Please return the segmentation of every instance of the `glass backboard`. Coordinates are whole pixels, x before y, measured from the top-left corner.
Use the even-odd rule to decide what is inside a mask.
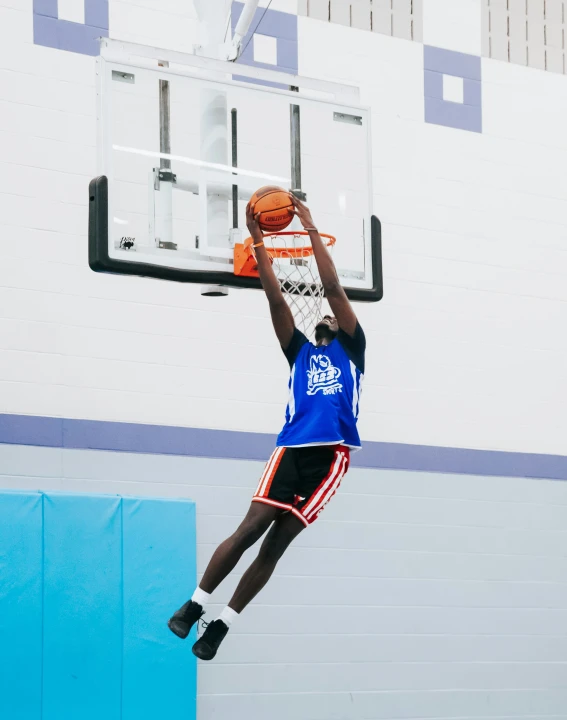
[[[264,185],[279,185],[304,196],[319,229],[338,237],[333,253],[341,281],[354,299],[377,300],[381,295],[381,270],[379,266],[379,223],[372,215],[370,127],[369,111],[353,103],[355,90],[310,80],[306,90],[300,78],[254,69],[255,73],[278,78],[278,88],[254,77],[250,82],[232,80],[232,64],[173,53],[151,54],[150,50],[105,40],[99,63],[99,179],[91,184],[90,259],[92,269],[195,282],[257,287],[258,280],[233,275],[234,245],[247,237],[245,209],[252,192]],[[350,96],[347,104],[336,98],[341,95]]]

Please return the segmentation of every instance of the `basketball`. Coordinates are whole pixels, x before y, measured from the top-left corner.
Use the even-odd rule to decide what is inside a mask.
[[[283,230],[288,227],[292,220],[294,215],[293,210],[293,204],[289,192],[280,187],[274,186],[265,186],[256,191],[251,198],[251,203],[254,207],[255,214],[260,213],[259,222],[260,228],[265,232],[274,232]]]

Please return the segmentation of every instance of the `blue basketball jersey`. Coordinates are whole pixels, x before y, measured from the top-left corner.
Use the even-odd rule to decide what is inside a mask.
[[[364,370],[365,335],[358,323],[355,334],[353,338],[340,330],[337,337],[327,346],[314,346],[297,328],[288,348],[284,351],[291,367],[289,383],[289,399],[286,411],[286,421],[277,441],[277,446],[300,447],[319,445],[344,444],[356,451],[361,448],[357,425],[361,387]]]

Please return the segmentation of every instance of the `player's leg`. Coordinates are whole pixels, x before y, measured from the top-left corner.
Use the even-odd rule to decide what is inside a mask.
[[[228,632],[233,619],[244,609],[266,584],[272,575],[279,560],[292,542],[307,525],[291,513],[286,513],[277,517],[261,545],[259,553],[257,557],[243,575],[227,607],[218,619],[209,624],[204,634],[193,646],[193,653],[202,660],[210,660],[214,658],[220,644]]]
[[[276,517],[283,511],[290,509],[293,498],[293,487],[297,482],[297,478],[294,454],[284,447],[278,447],[274,451],[265,466],[253,498],[253,502],[246,517],[234,534],[222,543],[215,552],[207,568],[200,585],[195,591],[191,599],[177,611],[168,623],[171,630],[182,639],[186,638],[191,628],[202,617],[204,605],[210,600],[210,595],[235,566],[244,552],[262,536]]]
[[[271,577],[277,564],[294,539],[295,539],[306,526],[292,513],[287,513],[278,517],[263,541],[257,557],[243,575],[229,603],[228,607],[240,614],[244,609],[263,588]]]
[[[193,651],[200,659],[207,660],[214,658],[233,621],[269,580],[279,560],[294,539],[306,526],[313,523],[335,494],[349,467],[350,452],[347,446],[321,446],[287,449],[281,460],[280,467],[261,481],[254,499],[258,502],[270,503],[288,511],[277,518],[262,544],[257,558],[244,574],[230,602],[218,619],[209,624],[204,634],[193,646]]]
[[[214,553],[209,563],[199,586],[204,592],[211,594],[234,568],[246,550],[256,543],[264,534],[281,510],[268,505],[252,503],[246,516],[235,532],[220,545]]]
[[[238,587],[251,585],[249,593],[252,598],[267,581],[275,566],[273,559],[280,556],[291,541],[307,523],[293,507],[296,492],[300,479],[297,471],[296,454],[295,448],[277,447],[268,462],[253,497],[253,505],[269,508],[277,515],[274,525],[268,534],[260,552],[262,559],[260,569],[258,560],[245,574]],[[239,613],[229,605],[223,611],[218,619],[209,624],[203,636],[192,649],[199,658],[209,660],[213,658],[220,643],[227,633],[232,622]],[[290,522],[287,515],[295,515],[295,522]]]
[[[296,472],[294,501],[288,512],[278,517],[263,541],[257,558],[244,574],[227,608],[239,614],[265,585],[271,576],[280,558],[291,543],[304,528],[314,522],[335,494],[348,470],[351,453],[347,447],[339,445],[296,448],[294,454],[294,460]],[[281,489],[289,474],[277,484],[276,492]]]
[[[203,614],[203,608],[211,594],[234,568],[245,551],[255,543],[266,531],[276,516],[282,512],[279,508],[264,504],[252,503],[246,516],[234,533],[219,545],[208,564],[204,575],[192,598],[176,611],[168,623],[169,628],[180,638],[185,639],[193,626]]]

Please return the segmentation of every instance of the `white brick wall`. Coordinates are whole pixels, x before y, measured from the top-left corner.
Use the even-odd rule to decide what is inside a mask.
[[[110,37],[127,41],[184,52],[192,52],[193,46],[197,41],[197,18],[192,2],[181,0],[137,0],[133,2],[125,0],[110,0]]]
[[[360,85],[364,102],[372,107],[375,211],[383,221],[386,295],[381,304],[357,307],[369,344],[361,428],[365,440],[567,454],[565,412],[567,184],[566,78],[489,60],[483,61],[483,135],[423,123],[423,48],[419,44],[300,17],[300,70],[302,74]],[[565,707],[566,617],[564,540],[566,483],[353,469],[343,489],[315,527],[301,536],[278,568],[277,575],[228,638],[220,661],[200,670],[199,717],[265,718],[277,720],[424,718],[561,718]],[[282,425],[287,368],[273,335],[265,301],[260,293],[232,291],[228,299],[203,299],[197,288],[140,279],[97,276],[86,265],[87,183],[97,170],[94,59],[33,45],[30,0],[0,0],[0,412],[274,432]],[[191,497],[197,502],[200,573],[216,544],[234,528],[245,511],[262,464],[0,446],[0,487]],[[195,12],[186,0],[111,0],[111,37],[188,51],[196,40]],[[467,13],[451,17],[459,27],[434,27],[440,46],[479,54],[476,25],[461,22]],[[214,612],[226,601],[250,554],[215,598]],[[270,7],[295,13],[296,2],[278,1]]]
[[[567,234],[566,132],[567,87],[564,76],[483,60],[483,135],[453,130],[423,123],[423,50],[420,44],[299,17],[300,71],[305,75],[359,84],[364,102],[373,108],[374,207],[384,229],[385,300],[378,305],[357,307],[369,344],[361,428],[363,439],[547,453],[566,453],[564,358],[566,348],[565,241]],[[259,292],[232,291],[228,299],[202,299],[197,288],[146,280],[99,276],[87,269],[87,180],[96,173],[95,75],[93,58],[32,45],[31,5],[0,2],[0,328],[0,410],[8,412],[277,432],[282,422],[287,368],[272,332],[265,301]],[[111,35],[186,50],[195,42],[195,15],[190,3],[111,1]]]
[[[361,426],[363,436],[435,444],[566,453],[565,424],[559,404],[565,402],[566,389],[561,368],[567,340],[555,329],[566,322],[564,277],[567,267],[563,251],[567,231],[567,185],[561,169],[566,160],[567,140],[563,124],[567,91],[564,77],[483,60],[483,135],[423,124],[422,48],[386,38],[301,19],[300,67],[305,74],[360,84],[364,101],[373,107],[373,135],[375,210],[384,223],[385,298],[378,310],[366,308],[376,355],[366,378]],[[328,58],[308,51],[324,39],[342,51]]]

